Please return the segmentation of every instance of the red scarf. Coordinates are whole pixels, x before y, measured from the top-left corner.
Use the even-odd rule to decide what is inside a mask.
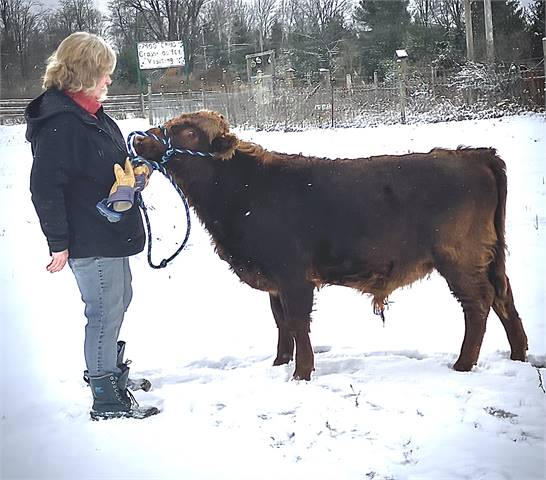
[[[82,91],[74,92],[64,91],[72,100],[89,113],[94,116],[102,105],[99,101],[92,97]]]

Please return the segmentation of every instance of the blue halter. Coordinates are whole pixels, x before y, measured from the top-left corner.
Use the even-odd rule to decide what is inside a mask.
[[[158,128],[162,131],[163,139],[152,133],[141,131],[134,131],[129,134],[127,138],[127,148],[130,156],[133,158],[139,157],[133,145],[134,138],[138,136],[143,137],[148,136],[161,143],[167,147],[161,159],[161,164],[166,164],[174,154],[184,154],[193,156],[208,157],[214,158],[215,157],[212,153],[172,147],[171,140],[164,125],[159,125]]]

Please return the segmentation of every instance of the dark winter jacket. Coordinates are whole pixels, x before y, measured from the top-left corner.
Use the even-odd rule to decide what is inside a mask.
[[[133,255],[143,250],[145,239],[140,213],[136,204],[124,214],[119,222],[113,223],[99,213],[95,204],[107,197],[114,181],[113,164],[117,163],[123,166],[127,153],[123,136],[115,122],[100,108],[95,117],[82,108],[63,92],[51,88],[32,101],[27,107],[25,113],[27,124],[26,139],[30,141],[34,160],[30,180],[32,199],[51,252],[58,252],[67,249],[71,258],[96,257],[121,257]]]

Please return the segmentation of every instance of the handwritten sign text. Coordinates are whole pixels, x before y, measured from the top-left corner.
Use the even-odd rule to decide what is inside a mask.
[[[183,41],[169,41],[167,42],[142,42],[137,44],[138,57],[139,61],[139,67],[141,70],[148,69],[158,69],[184,65],[184,56]]]

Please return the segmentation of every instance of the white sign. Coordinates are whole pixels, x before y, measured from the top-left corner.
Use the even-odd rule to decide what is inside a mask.
[[[148,69],[155,69],[166,68],[176,66],[182,66],[185,64],[184,59],[183,41],[169,41],[167,42],[142,42],[137,44],[138,57],[139,61],[139,67],[141,70]]]

